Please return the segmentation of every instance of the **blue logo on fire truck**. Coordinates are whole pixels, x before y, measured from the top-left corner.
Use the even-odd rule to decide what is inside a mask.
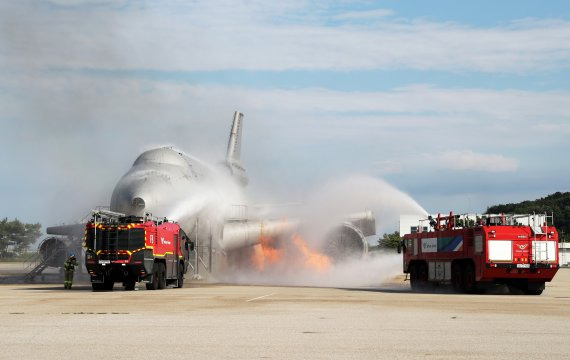
[[[431,252],[446,252],[461,251],[463,247],[463,236],[457,236],[453,237],[431,238],[423,238],[421,246],[424,253]]]
[[[463,247],[463,237],[461,236],[457,236],[453,237],[448,237],[438,238],[438,251],[448,252],[449,251],[461,251]]]

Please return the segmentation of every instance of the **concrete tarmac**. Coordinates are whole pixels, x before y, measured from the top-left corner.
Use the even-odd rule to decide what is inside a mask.
[[[562,268],[541,296],[511,295],[467,295],[448,293],[418,294],[409,292],[409,284],[400,279],[379,288],[361,289],[210,285],[188,284],[182,289],[124,291],[117,283],[114,292],[92,292],[89,284],[83,284],[65,292],[62,285],[44,284],[0,284],[0,358],[45,359],[157,358],[200,359],[439,359],[570,359],[570,270]]]

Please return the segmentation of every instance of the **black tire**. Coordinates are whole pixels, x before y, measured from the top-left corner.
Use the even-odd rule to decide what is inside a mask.
[[[528,290],[524,291],[524,294],[527,295],[541,295],[544,289],[539,289],[537,290]]]
[[[162,263],[158,263],[159,267],[158,285],[158,289],[161,290],[166,288],[166,268],[164,264]]]
[[[180,264],[179,267],[177,282],[177,284],[176,288],[182,288],[184,284],[184,268],[182,264]]]
[[[418,276],[418,269],[417,264],[411,264],[409,269],[410,279],[410,284],[412,291],[419,291]]]
[[[114,280],[111,278],[106,278],[103,284],[104,290],[111,291],[113,290],[114,284]]]
[[[545,284],[544,282],[541,282],[537,283],[528,283],[523,291],[525,295],[541,295],[545,288]]]
[[[451,280],[453,288],[456,292],[460,293],[464,292],[463,272],[463,268],[461,264],[457,263],[452,265],[452,276]]]
[[[124,289],[127,291],[131,291],[135,289],[135,286],[136,282],[132,279],[130,279],[124,282]]]
[[[158,263],[154,263],[151,278],[152,276],[151,282],[147,283],[146,284],[146,289],[149,290],[154,290],[158,289],[159,283],[158,279],[159,277],[159,268]]]
[[[475,274],[475,270],[473,264],[469,263],[467,263],[464,268],[463,275],[463,288],[466,293],[472,294],[477,292],[477,284]]]
[[[428,267],[426,263],[421,263],[418,268],[418,280],[419,290],[424,292],[433,290],[434,285],[429,282],[428,277]]]
[[[427,290],[431,287],[428,281],[428,271],[427,264],[421,263],[417,263],[410,266],[410,277],[411,287],[414,292],[422,292]]]
[[[102,291],[106,288],[104,288],[104,283],[92,283],[92,287],[93,291]]]

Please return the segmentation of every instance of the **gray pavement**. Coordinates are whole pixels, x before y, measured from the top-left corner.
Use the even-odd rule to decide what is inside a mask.
[[[88,285],[77,286],[70,291],[64,291],[60,285],[17,284],[0,286],[0,358],[56,359],[64,357],[77,358],[141,358],[268,359],[413,359],[422,358],[445,359],[566,359],[570,358],[570,271],[563,268],[541,296],[509,295],[461,295],[449,293],[415,294],[408,291],[408,285],[400,278],[387,285],[366,289],[341,289],[298,287],[246,286],[190,284],[182,289],[125,292],[117,285],[117,291],[93,293]]]

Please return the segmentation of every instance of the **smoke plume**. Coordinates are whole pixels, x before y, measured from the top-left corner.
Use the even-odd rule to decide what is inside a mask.
[[[402,272],[401,255],[389,252],[374,252],[364,256],[350,259],[342,262],[335,262],[320,252],[326,233],[343,222],[348,214],[370,210],[376,214],[378,234],[382,230],[392,229],[397,225],[400,214],[411,214],[426,215],[426,211],[408,195],[382,180],[365,176],[351,176],[331,181],[309,195],[305,203],[289,213],[289,218],[296,218],[302,224],[300,233],[276,242],[272,241],[265,241],[255,246],[250,263],[246,262],[229,272],[221,275],[218,279],[224,282],[243,284],[310,286],[331,287],[351,287],[378,286]],[[376,242],[379,236],[374,236],[368,241]]]

